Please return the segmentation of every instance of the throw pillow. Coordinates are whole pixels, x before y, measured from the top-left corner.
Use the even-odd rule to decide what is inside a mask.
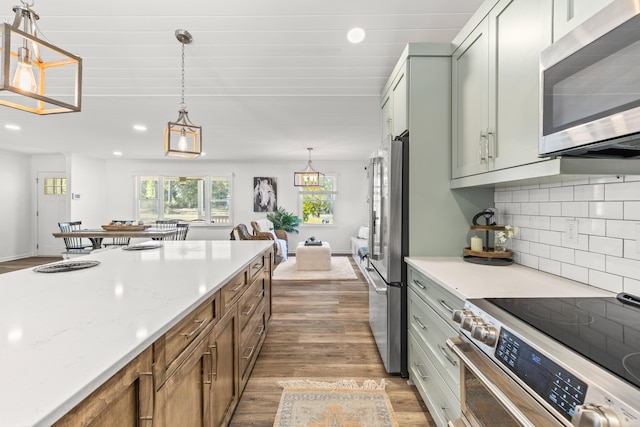
[[[358,236],[356,236],[360,239],[368,239],[369,235],[369,227],[367,226],[361,226],[358,232]]]

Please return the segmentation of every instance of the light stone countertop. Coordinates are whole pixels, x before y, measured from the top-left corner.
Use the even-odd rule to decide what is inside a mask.
[[[125,251],[119,248],[72,259],[101,261],[98,266],[78,271],[44,274],[28,269],[0,275],[0,426],[34,426],[49,425],[66,413],[161,336],[187,314],[208,298],[223,284],[245,268],[253,258],[272,244],[268,241],[165,241],[162,248],[139,251]]]
[[[475,264],[463,261],[462,257],[408,257],[405,262],[414,267],[420,272],[463,300],[477,298],[526,297],[616,296],[612,292],[590,286],[574,281],[527,267],[515,264],[507,266],[491,266]]]

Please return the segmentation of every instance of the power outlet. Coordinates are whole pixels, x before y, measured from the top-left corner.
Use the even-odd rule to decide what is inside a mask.
[[[578,230],[578,220],[566,220],[566,243],[576,245],[579,243]]]

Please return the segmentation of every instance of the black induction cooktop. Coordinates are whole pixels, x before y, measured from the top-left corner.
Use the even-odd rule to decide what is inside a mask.
[[[640,388],[640,306],[634,303],[634,297],[621,294],[617,297],[553,298],[487,298],[486,300],[497,306],[609,371],[635,386]]]

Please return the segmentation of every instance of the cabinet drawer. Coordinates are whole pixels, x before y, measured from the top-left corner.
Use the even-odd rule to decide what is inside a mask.
[[[238,311],[240,331],[244,330],[252,316],[257,310],[258,305],[265,299],[265,279],[261,276],[255,280],[246,292],[242,296],[238,305]]]
[[[221,291],[221,301],[223,313],[224,315],[234,303],[242,295],[246,288],[248,284],[248,272],[249,271],[245,270],[238,274],[226,284],[224,286]]]
[[[249,283],[251,283],[260,275],[265,272],[265,267],[268,261],[267,254],[262,254],[252,261],[249,267]]]
[[[218,291],[216,294],[188,315],[175,326],[168,331],[165,336],[165,358],[167,367],[187,348],[187,346],[201,337],[203,332],[218,321],[221,316],[220,309],[220,295]]]
[[[414,269],[409,267],[409,288],[413,290],[432,307],[434,311],[447,321],[453,328],[457,330],[459,325],[452,320],[452,315],[454,310],[463,308],[464,302],[460,299]]]
[[[257,307],[250,321],[245,329],[241,334],[240,357],[240,369],[241,383],[244,385],[248,379],[253,364],[257,358],[261,345],[266,335],[266,320],[264,306],[264,300]]]
[[[424,351],[418,344],[416,338],[410,330],[408,339],[409,369],[410,379],[413,381],[422,397],[427,405],[434,420],[439,427],[446,427],[448,422],[459,418],[460,413],[459,390],[453,391],[448,387],[438,372],[437,368],[433,365]]]
[[[435,313],[431,307],[418,296],[413,290],[409,290],[408,317],[409,329],[414,333],[416,339],[427,355],[428,353],[433,355],[429,358],[441,373],[443,378],[452,390],[458,389],[460,381],[460,364],[459,359],[446,345],[446,339],[458,336],[457,331],[449,326],[440,316]]]

